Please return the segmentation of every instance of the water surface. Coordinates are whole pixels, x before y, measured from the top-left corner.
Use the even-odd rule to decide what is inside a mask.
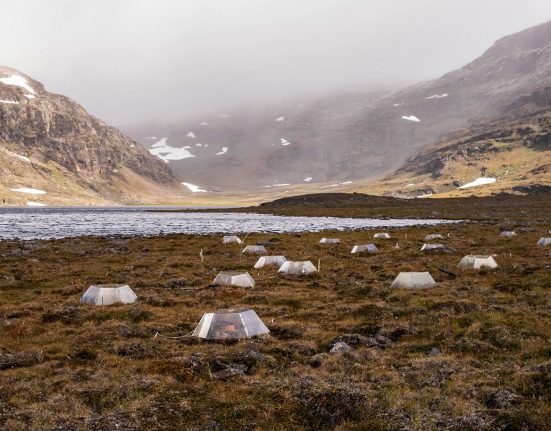
[[[293,217],[246,213],[182,212],[163,212],[150,210],[173,209],[172,207],[126,207],[108,208],[73,207],[69,208],[0,208],[0,239],[36,239],[87,236],[137,235],[150,236],[174,233],[201,234],[228,233],[247,233],[252,232],[265,233],[314,232],[331,229],[342,230],[410,226],[419,225],[435,225],[457,222],[448,220],[420,219],[389,219],[314,217]]]

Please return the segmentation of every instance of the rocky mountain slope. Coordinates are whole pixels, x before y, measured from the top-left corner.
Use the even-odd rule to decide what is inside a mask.
[[[82,107],[67,97],[47,92],[43,85],[17,70],[0,66],[0,201],[6,204],[35,205],[51,204],[134,203],[178,200],[185,191],[164,163],[119,131],[87,113]]]
[[[238,112],[207,117],[198,121],[174,126],[152,125],[126,128],[127,132],[157,155],[165,158],[169,166],[180,179],[210,190],[257,190],[281,187],[292,188],[309,186],[313,190],[334,185],[341,189],[352,188],[383,177],[399,168],[410,158],[421,150],[473,125],[505,120],[511,116],[534,111],[523,99],[530,98],[533,102],[538,94],[542,95],[539,104],[550,108],[544,89],[551,83],[551,21],[499,40],[481,56],[461,69],[449,73],[435,80],[419,84],[390,94],[372,93],[343,95],[307,103],[252,112]]]
[[[468,131],[451,136],[408,160],[401,169],[383,180],[367,186],[362,191],[401,197],[441,197],[462,196],[474,194],[481,195],[503,192],[536,193],[547,190],[551,192],[551,109],[518,118],[514,120],[504,118],[473,126]]]

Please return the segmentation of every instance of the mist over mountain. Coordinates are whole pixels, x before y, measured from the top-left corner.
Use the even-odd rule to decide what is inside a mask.
[[[402,166],[407,159],[426,146],[433,145],[446,136],[463,128],[499,117],[519,115],[520,111],[528,109],[525,99],[539,102],[542,109],[550,108],[545,95],[551,79],[551,21],[498,40],[481,56],[463,67],[434,80],[418,84],[393,92],[366,92],[348,93],[307,102],[282,105],[277,108],[211,114],[197,121],[168,126],[151,124],[126,128],[127,132],[154,154],[163,159],[177,176],[184,181],[215,191],[251,191],[258,189],[324,184],[337,187],[381,178]],[[533,96],[539,92],[539,98]]]

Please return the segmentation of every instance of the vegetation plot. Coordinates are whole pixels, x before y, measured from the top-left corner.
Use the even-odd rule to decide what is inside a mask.
[[[547,231],[545,224],[514,222],[506,226],[495,223],[470,223],[439,227],[443,243],[458,252],[429,255],[419,251],[430,228],[389,229],[392,239],[373,240],[373,231],[283,235],[250,235],[245,243],[268,242],[269,253],[321,264],[321,274],[303,278],[277,276],[276,268],[251,269],[258,257],[242,255],[238,245],[224,247],[220,237],[175,235],[150,238],[83,238],[30,242],[0,241],[0,429],[48,429],[105,430],[111,429],[262,430],[548,430],[551,424],[551,279],[549,251],[535,244]],[[223,344],[200,341],[188,336],[205,313],[227,307],[252,307],[272,332],[268,337]],[[135,304],[102,307],[79,303],[80,296],[91,283],[128,283],[140,298]],[[414,290],[388,288],[399,271],[429,271],[437,283],[435,288]],[[247,270],[256,280],[255,289],[209,286],[218,270]],[[460,271],[455,267],[464,254],[493,254],[500,267],[494,270]],[[352,245],[371,242],[377,244],[379,255],[351,255]],[[341,245],[318,245],[321,236],[340,237]],[[499,228],[516,229],[518,235],[510,239],[499,236]],[[198,256],[203,248],[204,262]]]

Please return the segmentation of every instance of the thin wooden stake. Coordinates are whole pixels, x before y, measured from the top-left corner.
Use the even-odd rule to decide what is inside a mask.
[[[168,263],[169,259],[168,257],[159,275],[158,279],[160,280],[160,278],[161,278]]]

